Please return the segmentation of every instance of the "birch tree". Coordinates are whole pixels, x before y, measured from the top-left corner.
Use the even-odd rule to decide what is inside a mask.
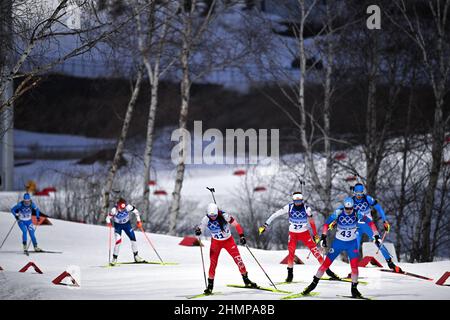
[[[94,48],[99,42],[104,41],[110,37],[133,19],[132,15],[117,18],[116,21],[108,21],[98,12],[95,0],[76,2],[69,0],[61,0],[53,7],[50,2],[11,0],[2,1],[1,11],[7,13],[2,19],[2,28],[1,39],[11,44],[2,49],[2,55],[6,57],[6,51],[8,59],[2,60],[0,75],[0,95],[4,94],[8,84],[16,79],[21,79],[14,92],[7,100],[3,99],[0,105],[0,111],[9,106],[26,92],[37,85],[40,80],[39,75],[46,72],[72,58],[86,53]],[[74,8],[87,19],[79,28],[69,28],[66,21]],[[72,43],[78,43],[72,47],[57,46],[56,44],[64,39],[73,39]],[[53,45],[57,47],[59,51],[55,56],[46,56],[46,50]],[[6,26],[11,22],[12,26]],[[9,64],[4,64],[3,60]]]
[[[124,151],[125,143],[128,131],[138,96],[140,91],[142,80],[143,74],[142,66],[138,71],[136,80],[132,89],[131,95],[127,107],[120,135],[118,139],[114,157],[110,166],[107,177],[103,194],[103,205],[102,212],[108,212],[111,192],[112,190],[114,179],[118,170],[120,161]]]
[[[167,48],[168,46],[171,22],[175,14],[176,6],[171,1],[159,5],[156,1],[150,0],[138,1],[131,1],[131,5],[135,13],[135,20],[137,28],[138,45],[139,53],[146,71],[150,87],[150,96],[144,157],[143,180],[142,179],[143,192],[142,194],[143,206],[142,210],[148,222],[149,209],[150,205],[149,200],[149,186],[154,132],[158,102],[158,92],[160,80],[170,67],[174,63],[175,59],[169,56]],[[142,3],[147,4],[148,8],[140,13],[136,12]]]
[[[289,29],[282,34],[292,34],[293,40],[279,36],[272,36],[272,48],[265,48],[264,57],[260,62],[264,70],[272,74],[280,90],[289,104],[278,101],[261,90],[259,91],[286,115],[298,130],[299,144],[304,153],[305,171],[305,177],[311,189],[317,196],[313,200],[319,212],[324,215],[332,211],[332,182],[336,172],[332,151],[334,143],[348,144],[347,142],[332,136],[331,132],[333,99],[338,81],[335,73],[336,47],[340,34],[349,24],[338,21],[342,13],[340,6],[332,1],[319,2],[298,0],[293,3],[281,5],[285,10],[289,19]],[[280,44],[292,59],[296,59],[299,69],[298,76],[294,77],[294,73],[288,73],[281,64],[277,57],[270,57],[271,51],[276,52]],[[307,80],[317,83],[317,78],[321,85],[322,94],[314,101],[306,101]],[[321,145],[325,171],[319,168],[323,165],[315,157],[315,153],[319,149]],[[318,27],[313,36],[306,38],[305,34],[311,33],[310,26]],[[270,29],[275,29],[272,22],[266,22]],[[320,69],[317,65],[323,61],[324,69]],[[268,64],[264,59],[270,61]]]
[[[189,61],[193,50],[194,42],[197,37],[201,37],[201,34],[195,35],[193,28],[193,20],[195,16],[196,1],[194,0],[190,3],[190,6],[180,5],[180,17],[183,30],[181,34],[181,41],[182,45],[180,54],[180,58],[182,71],[182,79],[180,84],[181,102],[179,121],[178,127],[182,130],[187,130],[188,110],[190,97],[191,79]],[[176,231],[176,224],[180,209],[181,195],[181,191],[184,179],[186,150],[181,148],[180,155],[176,169],[175,186],[172,195],[172,201],[170,210],[169,225],[169,234],[175,235]],[[209,16],[205,20],[205,28],[209,21]]]
[[[221,38],[221,35],[214,32],[220,30],[218,25],[216,30],[211,29],[211,25],[234,4],[224,1],[213,0],[205,7],[199,5],[203,2],[196,0],[191,1],[176,1],[178,4],[177,19],[172,23],[177,41],[176,43],[179,54],[178,66],[181,71],[180,90],[181,98],[178,128],[182,131],[187,129],[187,125],[191,93],[191,84],[197,80],[201,79],[211,71],[237,65],[248,56],[249,46]],[[186,148],[182,148],[177,161],[175,177],[175,182],[169,216],[169,234],[175,234],[180,210],[181,196],[186,165]]]
[[[450,1],[438,0],[423,2],[407,2],[403,0],[397,0],[393,3],[400,14],[401,20],[397,20],[393,14],[388,15],[389,19],[406,35],[420,52],[423,64],[423,71],[431,86],[434,98],[434,117],[431,132],[431,164],[420,211],[420,220],[416,227],[411,257],[410,261],[428,262],[433,260],[432,247],[432,221],[434,214],[435,196],[442,165],[445,130],[449,126],[450,116],[444,116],[444,99],[449,90],[450,62],[448,58],[450,54],[449,14]],[[419,14],[419,5],[423,5],[420,8],[430,15],[429,19]]]

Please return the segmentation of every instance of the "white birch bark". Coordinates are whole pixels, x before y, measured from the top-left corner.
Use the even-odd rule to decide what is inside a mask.
[[[102,212],[106,215],[108,211],[111,192],[115,176],[117,172],[119,163],[124,150],[126,138],[134,110],[137,98],[138,98],[142,81],[142,68],[140,68],[138,72],[137,77],[129,102],[128,102],[126,114],[123,123],[120,135],[118,140],[114,157],[108,172],[103,195],[103,203]]]

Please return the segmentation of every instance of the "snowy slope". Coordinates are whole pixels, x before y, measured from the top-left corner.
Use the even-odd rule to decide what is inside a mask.
[[[199,247],[187,247],[178,245],[180,238],[163,235],[148,234],[162,257],[165,261],[178,262],[180,265],[124,265],[113,268],[103,268],[108,259],[108,231],[107,227],[79,224],[52,219],[53,226],[43,226],[38,228],[37,233],[40,247],[50,250],[61,250],[64,254],[32,254],[28,257],[20,253],[20,232],[16,226],[0,252],[0,266],[5,270],[0,272],[0,299],[144,299],[165,300],[184,299],[189,295],[194,295],[202,292],[204,284]],[[431,282],[401,275],[382,273],[376,268],[360,268],[360,274],[369,285],[360,285],[360,292],[375,299],[450,299],[450,288],[446,286],[438,286]],[[226,252],[222,252],[217,270],[215,289],[224,294],[201,299],[280,299],[283,295],[264,291],[230,288],[225,284],[241,284],[242,280],[231,258]],[[274,281],[283,281],[286,274],[286,266],[278,263],[286,256],[287,251],[267,251],[252,249],[254,253]],[[279,287],[285,290],[296,292],[301,290],[308,284],[318,267],[318,263],[311,258],[306,260],[307,250],[301,249],[296,253],[307,265],[295,266],[295,279],[303,282]],[[403,269],[437,279],[446,271],[450,271],[450,260],[423,264],[400,264]],[[349,295],[350,284],[342,282],[321,281],[316,291],[321,294],[315,299],[337,299],[338,294]],[[57,286],[50,282],[70,265],[80,266],[81,272],[81,287]],[[251,279],[261,285],[268,286],[268,280],[245,248],[239,247]],[[150,260],[158,260],[147,243],[142,233],[138,232],[137,236],[141,257]],[[13,222],[11,215],[3,211],[0,215],[0,233],[2,241]],[[30,270],[26,273],[16,272],[30,261],[34,261],[45,273],[37,274]],[[119,260],[129,262],[132,258],[129,241],[125,238]],[[349,273],[349,266],[337,260],[332,269],[341,275]],[[210,241],[205,241],[204,252],[208,268],[209,262],[207,255]]]

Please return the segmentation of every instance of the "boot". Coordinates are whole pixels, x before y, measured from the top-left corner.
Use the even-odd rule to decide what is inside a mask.
[[[211,294],[212,294],[213,287],[214,283],[214,279],[209,279],[208,277],[208,285],[206,289],[205,288],[204,293],[208,295]]]
[[[26,252],[27,250],[27,245],[25,242],[23,245],[23,251]]]
[[[329,269],[328,270],[327,268],[326,273],[331,279],[332,280],[340,280],[340,278],[333,272]]]
[[[248,273],[246,273],[242,275],[243,279],[244,282],[246,287],[256,288],[257,286],[257,284],[251,281],[248,277]]]
[[[309,286],[308,284],[308,288],[307,286],[302,293],[303,295],[307,295],[316,288],[317,285],[320,279],[314,275],[313,280]]]
[[[288,282],[292,282],[293,280],[293,267],[287,267],[288,273],[287,277],[285,281]]]
[[[357,287],[358,283],[353,283],[352,281],[351,288],[351,294],[353,298],[362,298],[362,296],[360,292],[358,291]]]
[[[136,263],[141,263],[145,261],[138,255],[138,252],[135,252],[134,255],[134,259]]]
[[[43,252],[43,250],[36,245],[34,247],[34,251],[37,252]]]
[[[392,261],[391,257],[390,259],[386,260],[390,269],[391,269],[397,273],[403,273],[403,270],[392,262]]]
[[[117,255],[113,255],[113,259],[110,264],[111,265],[113,266],[117,264],[117,260],[118,256]]]

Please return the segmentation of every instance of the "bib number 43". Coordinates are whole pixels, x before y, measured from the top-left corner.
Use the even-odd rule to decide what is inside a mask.
[[[352,231],[350,230],[345,230],[341,232],[340,235],[345,238],[348,238],[352,237]]]

